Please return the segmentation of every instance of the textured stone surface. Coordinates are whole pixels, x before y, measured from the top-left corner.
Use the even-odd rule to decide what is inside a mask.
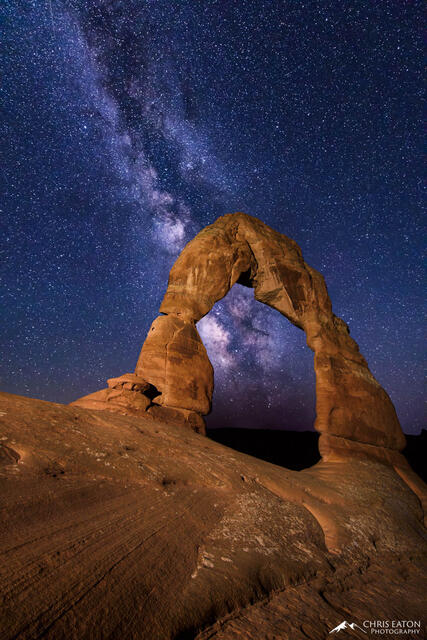
[[[108,387],[111,389],[121,390],[123,389],[140,392],[142,393],[146,392],[150,392],[152,385],[142,378],[138,376],[134,373],[128,373],[122,375],[118,377],[112,378],[107,380]]]
[[[126,415],[143,415],[151,404],[151,397],[157,393],[152,385],[142,378],[131,373],[107,380],[108,388],[103,389],[83,397],[70,404],[90,409],[99,410],[105,410]]]
[[[213,391],[213,369],[204,346],[193,321],[172,315],[173,316],[159,316],[152,324],[145,341],[136,368],[136,374],[150,381],[161,394],[156,399],[157,404],[195,411],[201,414],[207,414],[210,409],[210,401]]]
[[[347,325],[334,314],[323,276],[304,262],[300,248],[294,241],[272,229],[257,219],[242,213],[225,215],[198,234],[184,249],[171,270],[166,294],[160,308],[173,322],[182,317],[189,323],[196,322],[211,309],[214,303],[222,298],[236,281],[253,287],[255,298],[277,310],[306,332],[308,345],[315,353],[317,416],[315,426],[318,431],[389,449],[401,450],[406,443],[390,398],[373,376],[355,341],[350,337]],[[175,371],[171,372],[170,381],[164,366],[164,358],[161,354],[163,337],[160,332],[155,342],[149,333],[136,371],[151,381],[157,367],[161,372],[161,385],[168,390],[168,398],[164,398],[164,404],[169,404],[169,396],[177,383]],[[186,385],[194,385],[193,378],[179,385],[180,393],[174,395],[173,404],[198,411],[202,404],[205,412],[211,401],[210,386],[206,384],[198,389],[197,405],[187,401]],[[194,378],[205,378],[210,372],[201,358],[190,367]],[[178,371],[185,371],[184,360],[186,356],[183,350]],[[177,342],[173,357],[179,358],[180,346]],[[186,404],[179,404],[179,397],[185,398]],[[206,394],[204,401],[201,396],[205,390]]]
[[[136,417],[55,404],[0,393],[0,591],[1,595],[0,624],[2,640],[65,640],[130,638],[134,640],[223,639],[269,640],[296,639],[325,640],[330,630],[343,621],[422,619],[420,638],[425,636],[425,596],[426,546],[420,501],[390,464],[357,456],[351,448],[340,460],[337,456],[297,473],[237,452],[172,423],[166,423],[146,414]]]
[[[199,413],[189,410],[171,407],[161,406],[154,404],[149,407],[147,411],[148,415],[156,420],[169,424],[180,425],[190,428],[195,432],[204,435],[206,434],[206,426],[203,418]]]

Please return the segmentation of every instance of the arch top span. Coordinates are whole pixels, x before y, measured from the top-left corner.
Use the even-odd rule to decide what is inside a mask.
[[[306,333],[307,344],[314,352],[314,365],[316,377],[316,413],[315,428],[321,433],[320,452],[326,459],[340,459],[343,454],[365,455],[397,465],[402,458],[398,453],[406,443],[393,405],[388,395],[374,377],[344,321],[334,314],[325,282],[321,274],[305,262],[301,250],[295,241],[269,227],[258,219],[243,213],[224,215],[198,233],[184,248],[171,269],[167,289],[159,310],[160,314],[152,324],[142,348],[134,374],[127,374],[109,381],[109,388],[78,400],[73,404],[136,414],[146,411],[163,419],[181,419],[195,430],[204,431],[203,416],[210,412],[213,390],[213,369],[195,324],[237,283],[252,287],[256,299],[278,311]]]
[[[312,312],[321,306],[329,316],[333,311],[322,275],[304,262],[301,250],[295,241],[274,230],[256,218],[243,213],[235,213],[219,217],[214,224],[207,226],[187,244],[171,269],[167,290],[160,307],[160,313],[184,315],[196,322],[209,312],[215,303],[224,297],[236,282],[253,288],[255,298],[280,312],[301,329],[313,333],[310,322],[317,314]],[[344,322],[339,322],[347,336],[349,331]]]

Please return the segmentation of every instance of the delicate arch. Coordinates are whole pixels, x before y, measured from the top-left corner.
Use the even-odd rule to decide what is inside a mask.
[[[387,451],[403,449],[405,441],[394,407],[389,397],[373,376],[355,341],[350,337],[348,326],[332,312],[332,307],[323,276],[304,262],[300,248],[293,240],[275,231],[257,219],[242,212],[221,217],[200,232],[183,250],[171,269],[167,290],[160,308],[161,315],[153,322],[143,346],[135,372],[137,376],[150,382],[161,393],[154,401],[158,405],[203,415],[210,412],[213,388],[213,369],[195,325],[237,282],[253,288],[256,299],[277,310],[306,333],[308,346],[313,350],[316,379],[316,429],[323,434],[320,447],[322,455],[348,448],[357,449],[357,442],[386,449],[379,457],[388,456]]]

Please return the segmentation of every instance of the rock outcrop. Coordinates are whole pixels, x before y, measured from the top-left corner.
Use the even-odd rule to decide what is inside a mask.
[[[129,406],[131,414],[135,414],[137,404],[143,412],[171,415],[171,410],[181,416],[183,423],[203,431],[202,416],[210,412],[213,388],[213,370],[195,324],[237,283],[253,288],[256,299],[277,310],[306,333],[308,346],[315,352],[314,365],[316,376],[316,429],[321,433],[320,450],[324,457],[343,457],[351,448],[352,454],[374,457],[395,466],[401,461],[398,452],[404,448],[405,440],[394,407],[388,395],[374,377],[344,321],[334,315],[323,276],[305,262],[300,249],[294,241],[270,228],[258,219],[242,213],[225,215],[200,232],[184,249],[171,269],[167,290],[160,308],[161,315],[153,322],[143,346],[135,371],[137,377],[155,388],[157,395],[148,394],[149,402],[141,401],[141,390],[136,390],[136,404],[121,395],[114,396],[105,390],[76,401],[75,405],[88,406],[88,402],[96,402],[98,407],[110,410],[117,405],[122,413]],[[352,446],[352,442],[367,446]]]
[[[127,638],[134,640],[237,640],[298,639],[326,640],[330,631],[346,619],[362,626],[365,620],[414,620],[421,625],[416,638],[425,637],[425,597],[426,547],[422,507],[416,496],[391,466],[370,458],[359,459],[348,452],[343,460],[324,460],[303,471],[292,471],[232,450],[175,423],[144,414],[133,416],[45,402],[0,393],[0,624],[2,640],[113,640]]]
[[[213,369],[204,346],[193,321],[184,319],[180,314],[158,316],[151,326],[143,346],[136,368],[136,373],[148,380],[162,393],[156,399],[157,404],[169,407],[178,407],[182,409],[194,411],[202,415],[209,414],[213,390]]]
[[[144,413],[151,404],[150,398],[155,396],[156,392],[155,388],[143,379],[132,373],[128,373],[118,377],[107,380],[108,388],[96,392],[83,397],[74,403],[80,406],[88,409],[105,410],[126,415],[140,415]]]

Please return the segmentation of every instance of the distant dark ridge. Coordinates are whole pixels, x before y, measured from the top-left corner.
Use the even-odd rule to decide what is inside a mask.
[[[411,435],[405,434],[407,442],[407,446],[402,452],[405,456],[414,471],[427,483],[427,430],[423,429],[419,435]]]
[[[312,431],[295,431],[273,430],[230,428],[207,429],[207,435],[213,440],[236,450],[275,464],[294,470],[300,470],[312,466],[320,460],[318,445],[319,434]]]
[[[314,465],[321,459],[318,450],[318,442],[319,434],[312,431],[294,431],[230,428],[207,429],[207,435],[213,440],[236,450],[289,469],[300,470]],[[427,430],[423,430],[418,436],[406,435],[407,445],[403,453],[413,469],[427,483]]]

